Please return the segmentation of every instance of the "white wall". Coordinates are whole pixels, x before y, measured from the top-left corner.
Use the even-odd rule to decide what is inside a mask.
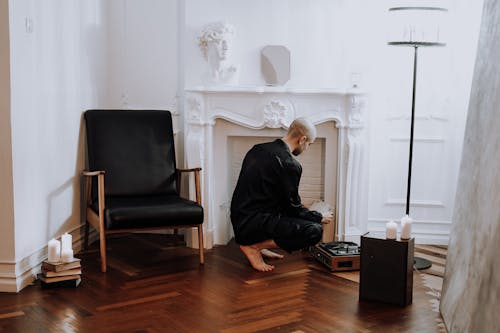
[[[275,0],[271,1],[263,0],[248,1],[240,0],[215,0],[211,1],[187,0],[185,9],[186,21],[185,44],[185,58],[186,66],[185,81],[186,87],[201,85],[200,75],[206,70],[206,64],[198,47],[196,38],[205,24],[217,21],[227,21],[235,26],[236,34],[234,41],[234,50],[231,60],[240,65],[240,85],[264,85],[264,81],[260,73],[260,50],[266,45],[285,45],[291,52],[291,79],[286,86],[294,87],[343,87],[345,79],[345,31],[343,26],[346,20],[345,1],[339,0]]]
[[[176,144],[177,165],[182,168],[183,158],[183,136],[177,134],[182,127],[182,87],[183,61],[179,36],[182,32],[184,22],[183,15],[184,1],[176,0],[102,0],[105,8],[106,26],[106,66],[102,71],[106,77],[106,90],[99,108],[120,109],[161,109],[173,112],[173,121]]]
[[[14,218],[13,195],[12,164],[12,159],[10,105],[10,58],[8,1],[0,1],[0,189],[2,189],[0,195],[0,281],[8,278],[12,270],[14,259]]]
[[[98,36],[103,34],[102,10],[99,1],[55,0],[45,1],[18,0],[9,2],[11,50],[11,116],[14,199],[16,276],[18,289],[31,279],[31,269],[43,255],[47,241],[65,232],[74,230],[80,226],[79,194],[80,190],[79,175],[84,166],[83,143],[82,110],[99,105],[98,95],[103,83],[98,80],[101,60],[97,50],[102,50]]]
[[[106,11],[106,24],[108,28],[106,49],[108,50],[107,66],[105,70],[107,74],[107,91],[105,102],[101,107],[114,108],[129,108],[133,109],[142,108],[173,110],[176,106],[176,100],[179,68],[178,63],[178,0],[172,0],[112,0],[105,1]]]

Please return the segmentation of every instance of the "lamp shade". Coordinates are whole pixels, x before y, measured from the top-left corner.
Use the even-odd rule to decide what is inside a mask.
[[[447,9],[442,7],[430,6],[398,6],[389,8],[389,20],[388,45],[408,45],[431,46],[445,46],[446,32],[443,28],[446,20]]]

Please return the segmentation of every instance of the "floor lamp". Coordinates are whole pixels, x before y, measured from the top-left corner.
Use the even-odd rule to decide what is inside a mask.
[[[414,51],[413,72],[412,100],[410,134],[409,147],[409,156],[406,199],[406,215],[410,217],[410,205],[411,183],[413,155],[414,128],[415,110],[417,67],[418,51],[419,47],[441,47],[447,45],[439,41],[439,25],[434,25],[429,29],[423,29],[421,24],[426,22],[418,22],[413,25],[408,25],[408,21],[403,20],[407,29],[401,40],[389,41],[387,45],[398,46],[413,47]],[[447,9],[439,7],[394,7],[389,9],[390,12],[435,12],[446,12]],[[419,257],[415,257],[414,267],[419,270],[428,268],[433,265],[429,260]],[[436,33],[429,34],[429,30],[434,30]],[[417,31],[417,27],[424,31]],[[422,19],[422,14],[419,19]],[[426,40],[426,35],[429,40]]]

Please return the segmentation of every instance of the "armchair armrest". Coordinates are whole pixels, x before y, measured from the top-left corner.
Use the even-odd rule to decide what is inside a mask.
[[[105,205],[104,186],[104,179],[105,171],[103,170],[91,171],[83,170],[82,175],[86,177],[86,204],[88,208],[91,204],[91,185],[92,187],[91,177],[96,176],[98,177],[97,181],[98,193],[98,208],[99,210],[98,214],[100,217],[103,213]]]
[[[91,171],[83,170],[82,173],[83,176],[91,177],[92,176],[98,176],[100,174],[105,174],[105,171],[101,170],[95,171]]]
[[[200,171],[202,170],[199,166],[198,168],[182,169],[176,169],[178,177],[177,178],[177,189],[180,194],[180,177],[182,173],[187,172],[194,172],[195,178],[196,199],[196,201],[200,206],[201,204],[201,199],[200,178]]]
[[[194,172],[199,171],[197,172],[201,171],[201,168],[192,168],[188,169],[177,169],[177,172]]]

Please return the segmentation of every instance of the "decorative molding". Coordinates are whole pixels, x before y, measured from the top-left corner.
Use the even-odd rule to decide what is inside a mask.
[[[430,207],[446,207],[446,206],[442,201],[434,200],[416,200],[412,199],[410,204],[411,206]],[[406,199],[401,198],[399,199],[393,198],[389,198],[385,201],[384,205],[393,206],[395,205],[400,206],[405,206],[406,204]]]
[[[435,226],[436,225],[447,225],[445,226],[451,227],[452,223],[452,221],[442,220],[419,220],[413,219],[413,222],[417,225]],[[390,217],[384,218],[379,217],[377,218],[369,218],[368,221],[370,223],[384,223],[384,227],[383,230],[385,233],[385,223],[387,223],[390,219],[395,220],[394,217]]]
[[[286,105],[279,100],[270,100],[264,107],[263,113],[264,115],[264,126],[271,128],[286,128],[290,125],[287,122],[289,111]]]
[[[187,123],[188,122],[191,124],[201,124],[202,122],[201,113],[203,104],[202,103],[201,99],[196,97],[196,96],[191,95],[186,99],[187,103],[186,109],[188,113]]]
[[[205,94],[220,93],[234,94],[235,93],[246,93],[250,94],[255,93],[259,94],[280,93],[299,95],[332,95],[345,96],[360,95],[358,96],[366,95],[366,92],[358,89],[347,89],[321,88],[302,88],[282,86],[196,86],[198,87],[186,88],[186,92],[196,92]]]
[[[351,103],[351,109],[349,115],[349,125],[352,127],[361,127],[365,124],[363,124],[364,117],[363,112],[365,109],[365,105],[366,101],[364,95],[350,95]]]
[[[444,142],[447,140],[443,137],[420,137],[418,138],[414,138],[414,142],[418,142],[435,143],[439,143]],[[409,137],[398,137],[392,136],[388,138],[390,139],[389,140],[393,142],[409,142]]]
[[[448,113],[434,113],[430,115],[430,119],[433,120],[444,122],[448,122],[450,119],[450,117]]]
[[[415,119],[418,120],[422,120],[427,121],[434,120],[442,122],[446,122],[450,120],[449,114],[447,113],[439,113],[435,112],[437,113],[433,113],[421,114],[415,115]],[[388,115],[385,119],[391,121],[403,120],[407,120],[409,121],[411,117],[411,112],[407,112],[409,113],[401,113]]]

